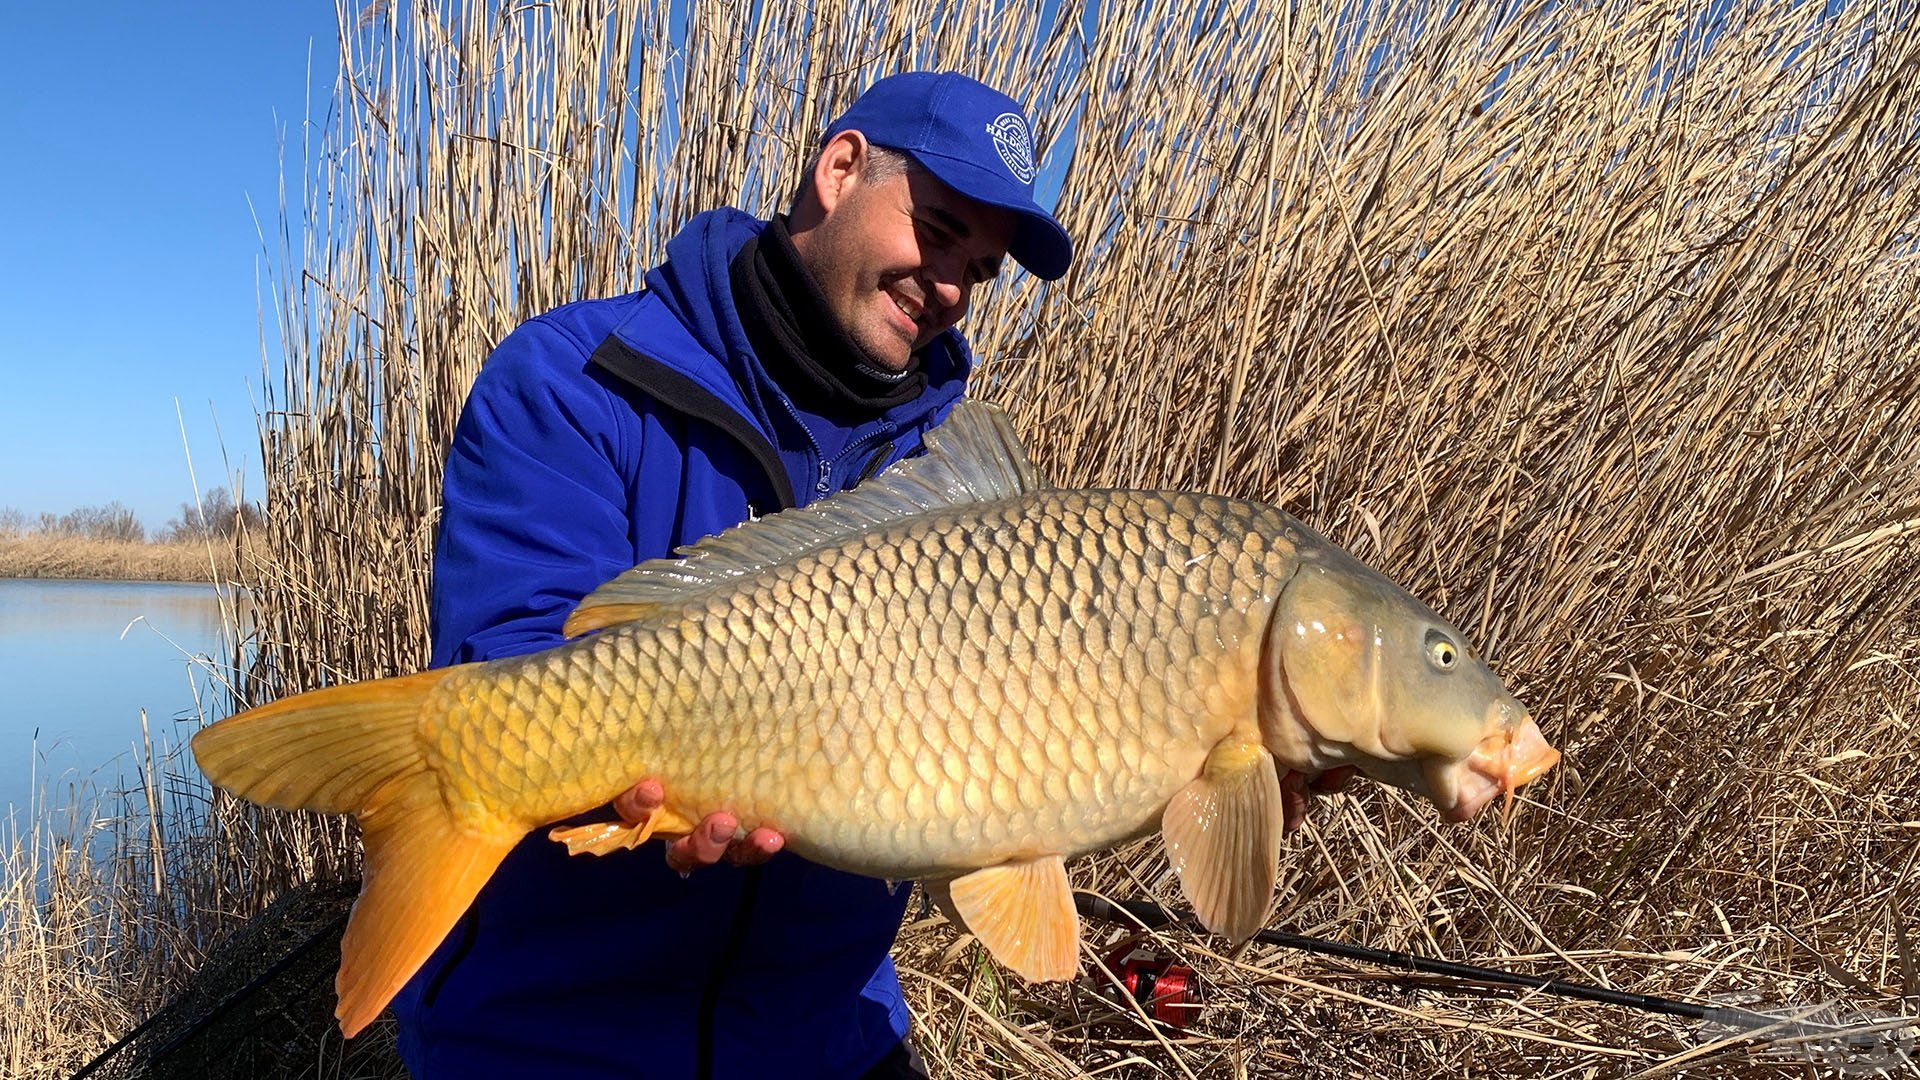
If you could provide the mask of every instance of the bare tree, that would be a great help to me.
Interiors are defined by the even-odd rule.
[[[242,527],[257,527],[261,521],[261,510],[257,503],[235,501],[226,487],[216,487],[202,494],[197,502],[182,502],[178,516],[170,520],[159,534],[161,539],[172,541],[201,540],[229,537]]]
[[[63,514],[41,513],[35,531],[50,536],[138,543],[145,539],[145,531],[134,511],[116,500],[102,505],[80,507]]]

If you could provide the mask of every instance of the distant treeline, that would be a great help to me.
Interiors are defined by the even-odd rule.
[[[229,538],[243,527],[256,528],[262,521],[262,510],[257,502],[236,502],[226,487],[217,487],[203,494],[197,502],[183,502],[177,515],[150,536],[136,514],[117,500],[100,505],[80,507],[63,514],[45,512],[33,516],[13,507],[0,508],[0,537],[39,536],[132,543],[146,542],[171,543]]]

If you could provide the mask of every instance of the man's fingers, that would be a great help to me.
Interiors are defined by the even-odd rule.
[[[784,848],[784,837],[772,828],[757,828],[737,840],[738,821],[731,813],[720,811],[707,816],[692,833],[668,843],[665,857],[670,867],[681,873],[712,865],[723,858],[736,865],[747,866],[763,863]],[[629,825],[642,823],[665,805],[664,787],[657,778],[646,778],[615,798],[613,808]]]
[[[665,804],[664,787],[656,778],[646,778],[615,798],[613,805],[616,811],[627,824],[640,824]]]
[[[667,861],[672,868],[683,873],[715,863],[726,853],[738,827],[736,819],[730,813],[718,812],[707,816],[692,833],[673,842],[667,849]]]
[[[753,830],[744,838],[730,845],[727,852],[728,861],[738,866],[750,866],[764,863],[784,847],[784,836],[771,828],[761,827]]]
[[[1300,773],[1289,769],[1282,774],[1280,783],[1282,798],[1283,824],[1283,834],[1293,832],[1304,824],[1307,810],[1307,800],[1304,778]]]
[[[1310,780],[1295,770],[1284,768],[1280,776],[1282,795],[1283,833],[1291,833],[1305,824],[1311,801],[1315,796],[1339,792],[1348,785],[1358,770],[1355,766],[1347,765],[1329,769]]]

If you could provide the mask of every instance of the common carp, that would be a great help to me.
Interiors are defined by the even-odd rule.
[[[1001,961],[1029,980],[1070,979],[1078,969],[1078,927],[1063,860],[1160,829],[1185,894],[1205,927],[1240,942],[1263,924],[1276,878],[1284,816],[1277,764],[1311,776],[1343,764],[1430,798],[1448,819],[1461,820],[1552,767],[1559,755],[1455,627],[1275,506],[1191,492],[1055,489],[1039,481],[1003,412],[965,402],[927,436],[925,451],[845,493],[750,522],[625,572],[583,600],[565,626],[577,639],[541,653],[314,691],[246,711],[197,733],[192,750],[212,782],[255,803],[358,815],[365,846],[363,887],[343,940],[337,1016],[349,1036],[370,1022],[438,944],[509,850],[528,832],[606,803],[645,776],[662,780],[668,804],[642,824],[592,824],[551,831],[573,851],[603,854],[690,829],[709,812],[731,810],[743,830],[770,825],[805,859],[876,878],[917,879]]]

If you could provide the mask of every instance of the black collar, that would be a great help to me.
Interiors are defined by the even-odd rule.
[[[841,416],[881,412],[919,396],[927,382],[916,353],[904,372],[892,372],[871,358],[832,312],[816,281],[803,265],[784,218],[776,215],[758,237],[748,241],[729,266],[734,303],[747,336],[763,368],[797,403],[824,414]]]

